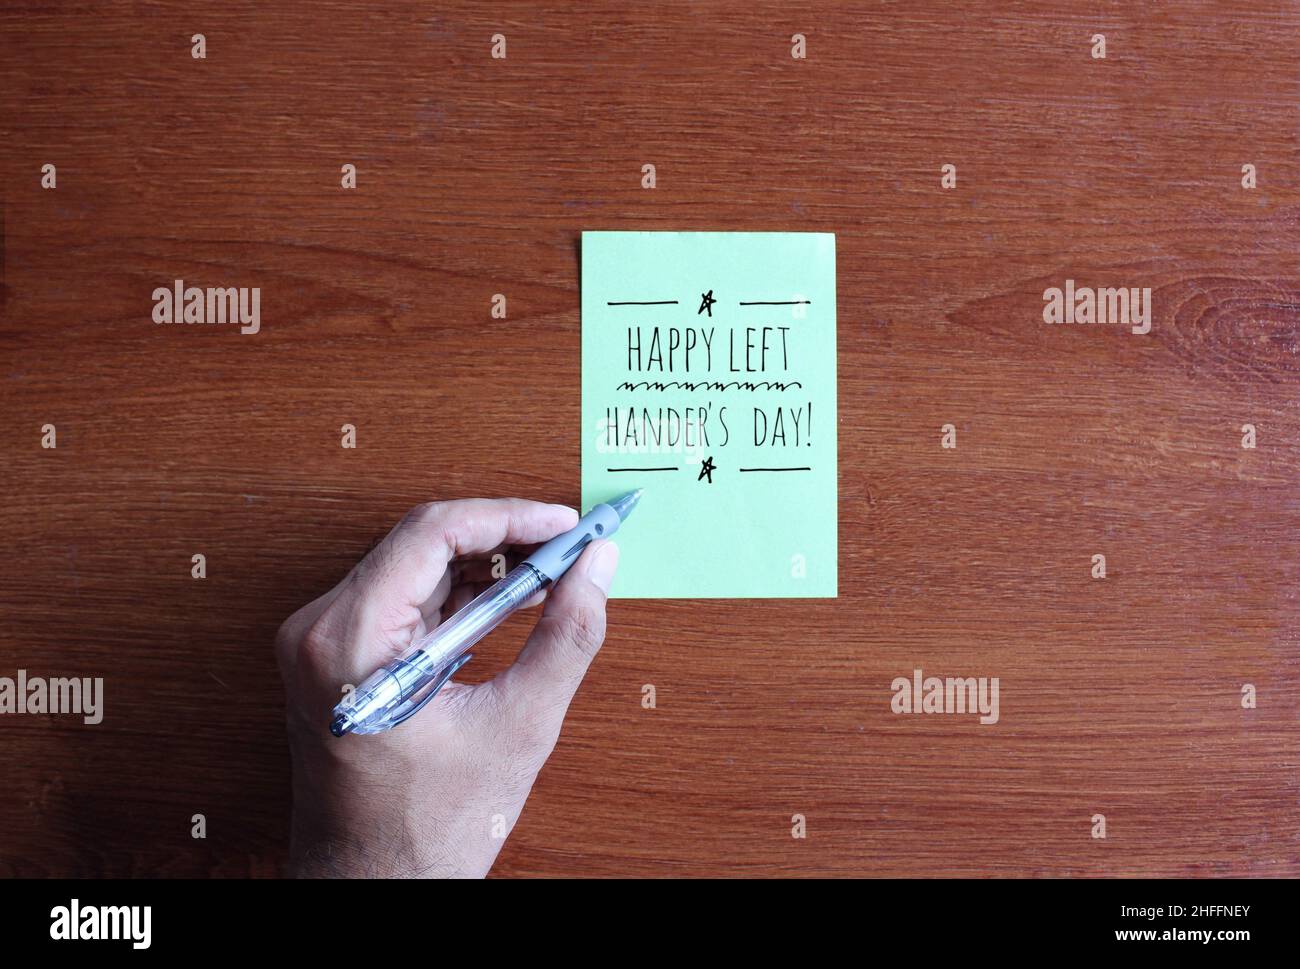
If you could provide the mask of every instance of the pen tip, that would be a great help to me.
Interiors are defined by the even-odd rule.
[[[629,492],[609,503],[612,508],[616,511],[619,517],[620,521],[626,520],[630,513],[637,504],[644,493],[644,489],[638,489]]]

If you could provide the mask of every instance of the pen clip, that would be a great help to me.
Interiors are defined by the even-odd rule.
[[[448,665],[418,699],[413,698],[401,704],[376,728],[375,732],[384,732],[402,723],[420,711],[435,696],[454,674],[472,658],[472,653],[466,653]]]

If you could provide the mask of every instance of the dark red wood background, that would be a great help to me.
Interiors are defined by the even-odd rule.
[[[4,218],[0,674],[104,676],[105,723],[32,716],[0,717],[0,873],[270,876],[285,860],[290,786],[272,636],[285,615],[331,586],[410,505],[436,497],[514,495],[576,503],[579,490],[578,234],[585,229],[833,231],[838,235],[841,595],[837,601],[616,601],[609,636],[497,869],[498,874],[1297,875],[1300,501],[1300,158],[1297,154],[1299,8],[1293,3],[552,4],[222,3],[7,4],[0,16]],[[929,674],[1000,677],[1001,723],[891,714],[889,682],[920,666]],[[152,324],[151,290],[178,277],[193,285],[262,287],[262,333]],[[1042,324],[1042,290],[1065,282],[1154,289],[1153,332]],[[512,657],[527,626],[515,620],[474,663],[480,677]],[[358,449],[339,448],[341,424],[357,425]],[[357,190],[340,189],[342,164],[358,166]],[[494,292],[508,296],[508,319],[489,317]],[[193,553],[207,555],[208,579],[189,577]],[[957,450],[939,448],[944,423],[958,427]],[[807,60],[790,58],[793,33],[807,35]],[[190,838],[193,814],[208,816],[207,840]],[[58,426],[57,450],[39,446],[44,423]],[[44,163],[57,165],[57,190],[39,187]],[[1095,552],[1107,555],[1108,578],[1089,578]],[[1258,427],[1258,448],[1241,448],[1241,424]],[[957,188],[939,187],[944,163],[958,166]],[[1090,57],[1092,34],[1106,34],[1107,59]],[[644,163],[657,165],[657,189],[640,188]],[[791,838],[791,815],[806,815],[808,838]],[[489,57],[496,32],[507,35],[507,59]],[[1257,710],[1240,706],[1244,683],[1258,688]],[[1258,167],[1258,188],[1241,188],[1244,163]],[[640,706],[645,683],[657,686],[657,710]],[[1107,839],[1090,837],[1095,813],[1107,816]],[[196,32],[206,34],[206,60],[189,53]]]

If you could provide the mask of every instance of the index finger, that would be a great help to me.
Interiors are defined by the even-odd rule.
[[[421,616],[420,607],[431,597],[450,562],[461,556],[490,551],[504,544],[536,544],[576,526],[579,514],[568,506],[511,498],[507,499],[465,499],[425,504],[412,509],[356,568],[344,594],[352,597],[353,604],[360,607],[361,641],[392,639],[394,634],[414,625]]]

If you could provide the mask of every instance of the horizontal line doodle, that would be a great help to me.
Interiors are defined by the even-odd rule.
[[[737,469],[741,472],[772,472],[795,471],[812,471],[811,467],[803,467],[767,468],[743,468]]]
[[[607,306],[617,306],[634,305],[638,306],[655,305],[678,305],[678,300],[665,300],[663,301],[607,301]]]
[[[663,471],[676,471],[681,469],[678,467],[628,467],[624,468],[607,468],[607,472],[640,472]]]
[[[732,387],[743,390],[754,391],[761,389],[768,390],[784,390],[803,387],[799,381],[786,382],[772,381],[749,382],[733,381],[727,382],[711,381],[693,382],[683,381],[661,382],[642,381],[634,383],[629,381],[625,381],[615,389],[631,391],[639,389],[653,390],[682,389],[693,391],[700,389],[722,391]]]
[[[742,301],[738,304],[742,306],[761,305],[765,306],[772,305],[811,305],[811,300],[794,300],[792,301]]]

